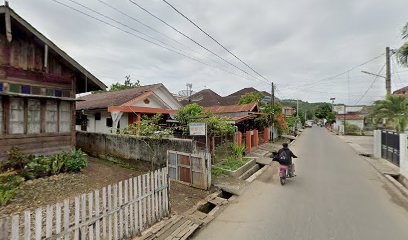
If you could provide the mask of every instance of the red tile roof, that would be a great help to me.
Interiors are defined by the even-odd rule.
[[[215,106],[209,107],[204,108],[204,112],[207,113],[212,113],[216,114],[225,113],[247,112],[251,112],[254,111],[258,112],[258,110],[257,106],[258,106],[257,102],[255,103],[253,103],[241,105],[219,106]]]
[[[353,115],[349,114],[347,115],[346,113],[345,119],[348,120],[355,120],[364,119],[364,116],[360,115]],[[340,114],[336,115],[336,118],[339,119],[344,119],[344,114]]]
[[[160,84],[154,84],[152,85],[148,85],[130,89],[122,90],[118,91],[106,92],[91,94],[78,98],[80,100],[85,100],[83,101],[78,101],[76,104],[76,110],[95,109],[100,109],[107,108],[110,106],[119,106],[128,102],[142,95],[152,91],[157,88],[164,85]]]

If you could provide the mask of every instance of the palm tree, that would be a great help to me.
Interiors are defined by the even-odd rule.
[[[379,100],[374,103],[373,110],[371,115],[377,123],[383,119],[387,119],[387,126],[392,128],[399,132],[404,132],[407,126],[408,120],[408,102],[404,96],[392,95],[388,95],[385,100]]]
[[[408,42],[406,42],[401,46],[397,52],[397,56],[399,61],[402,65],[408,66]],[[402,39],[406,39],[408,40],[408,21],[403,28],[402,33]]]

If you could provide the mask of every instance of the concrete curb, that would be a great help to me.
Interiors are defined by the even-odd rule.
[[[404,196],[408,198],[408,191],[404,186],[391,176],[387,174],[384,174],[385,178],[389,180]]]

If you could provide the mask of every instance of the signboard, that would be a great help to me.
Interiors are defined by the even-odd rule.
[[[189,126],[189,131],[191,136],[206,136],[206,124],[204,123],[190,123]]]

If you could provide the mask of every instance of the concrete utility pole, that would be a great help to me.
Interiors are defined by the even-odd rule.
[[[299,116],[298,112],[299,114],[299,103],[297,98],[297,119]]]
[[[275,101],[274,96],[274,84],[272,81],[271,87],[272,85],[271,90],[271,97],[272,113],[272,122],[271,137],[270,141],[273,142],[274,132],[273,134],[274,128],[274,114],[275,116],[274,109],[274,105]]]
[[[386,47],[386,76],[385,80],[386,84],[386,91],[387,95],[390,95],[391,93],[391,67],[390,62],[391,52],[390,47]]]

